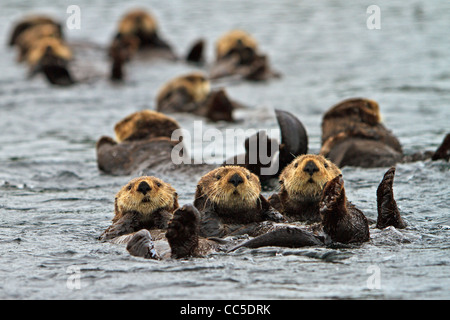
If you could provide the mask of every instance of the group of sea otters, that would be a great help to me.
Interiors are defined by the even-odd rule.
[[[216,44],[216,56],[207,75],[202,72],[195,72],[175,78],[162,86],[157,95],[156,111],[144,110],[132,114],[117,123],[114,128],[116,138],[101,136],[96,145],[98,168],[102,173],[114,175],[132,175],[150,170],[171,175],[202,176],[197,184],[194,202],[180,207],[175,188],[157,177],[144,175],[130,180],[115,196],[113,223],[100,235],[99,240],[126,244],[130,255],[152,259],[199,257],[218,251],[229,252],[241,247],[256,248],[266,246],[297,247],[314,246],[327,246],[331,244],[359,244],[370,240],[369,224],[374,223],[379,230],[388,227],[405,228],[406,224],[401,216],[393,195],[393,184],[396,164],[402,162],[443,159],[448,161],[450,156],[450,133],[446,137],[437,150],[407,155],[403,153],[400,141],[382,124],[378,102],[369,99],[356,98],[347,99],[330,108],[323,116],[321,148],[319,154],[309,154],[307,133],[301,122],[289,112],[276,110],[276,116],[281,132],[281,140],[274,151],[271,138],[261,131],[245,140],[246,153],[227,160],[223,165],[201,164],[174,164],[171,159],[173,148],[183,140],[172,141],[172,133],[181,126],[166,113],[184,112],[204,117],[212,121],[233,121],[233,110],[242,106],[228,98],[224,89],[211,90],[211,80],[227,77],[241,81],[261,81],[281,76],[270,67],[268,58],[259,51],[257,41],[244,30],[232,30],[219,38]],[[77,82],[70,70],[72,51],[64,39],[61,24],[45,16],[26,17],[15,26],[9,44],[18,48],[20,61],[26,61],[32,74],[43,73],[50,83],[57,85],[69,85]],[[125,79],[124,65],[139,53],[154,58],[180,60],[166,41],[160,36],[156,19],[147,11],[139,9],[128,12],[120,21],[117,32],[108,50],[111,61],[110,78],[115,81]],[[377,189],[377,221],[370,221],[346,196],[343,176],[340,169],[345,166],[370,167],[389,167]],[[199,64],[204,62],[204,40],[199,40],[182,60]],[[270,184],[278,180],[279,190],[266,199],[261,193],[262,186]],[[252,144],[265,147],[271,163],[260,161],[258,148],[251,148]],[[278,170],[270,175],[263,174],[264,169],[276,162]]]

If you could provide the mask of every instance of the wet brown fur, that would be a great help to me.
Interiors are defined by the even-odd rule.
[[[320,154],[328,158],[340,167],[349,165],[353,166],[372,167],[392,165],[401,160],[402,156],[402,149],[399,141],[381,122],[381,117],[378,103],[373,100],[361,98],[351,98],[343,101],[334,106],[324,114],[322,124],[322,145]]]

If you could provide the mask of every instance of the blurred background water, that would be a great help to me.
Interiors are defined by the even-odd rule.
[[[251,128],[277,129],[274,108],[291,111],[302,121],[308,131],[311,152],[319,151],[321,115],[333,104],[350,97],[367,97],[379,102],[385,125],[397,135],[406,153],[435,149],[449,130],[450,108],[450,4],[447,0],[424,1],[326,1],[260,0],[234,1],[179,0],[138,2],[104,1],[35,1],[1,0],[0,23],[0,299],[301,299],[305,298],[418,299],[450,298],[449,187],[449,164],[443,161],[398,164],[394,190],[401,213],[410,226],[405,230],[371,230],[372,241],[356,248],[339,249],[321,248],[289,249],[277,248],[247,249],[228,254],[219,253],[206,258],[177,261],[151,261],[130,257],[124,247],[98,242],[95,238],[111,223],[114,195],[132,176],[112,177],[101,174],[96,167],[95,142],[102,135],[113,135],[113,125],[127,115],[141,109],[154,109],[157,89],[166,81],[178,75],[198,68],[182,63],[133,61],[126,66],[127,78],[124,84],[112,84],[107,79],[109,64],[104,50],[97,50],[92,57],[75,56],[80,69],[96,75],[98,80],[65,88],[52,87],[42,78],[27,79],[27,69],[15,62],[16,52],[6,46],[13,23],[28,13],[47,13],[65,22],[67,6],[75,4],[81,8],[81,29],[64,31],[69,42],[87,41],[106,48],[114,34],[119,19],[130,8],[145,7],[159,19],[161,33],[182,56],[197,38],[207,40],[207,60],[213,61],[215,39],[231,28],[246,29],[258,39],[261,50],[268,54],[274,68],[284,74],[281,79],[263,83],[233,83],[226,86],[230,97],[248,105],[249,110],[240,110],[235,116],[243,121],[233,124],[203,122],[204,128]],[[348,198],[372,218],[376,218],[376,188],[386,169],[344,168]],[[193,202],[197,177],[189,181],[170,181],[179,192],[181,204]],[[374,3],[381,8],[381,30],[368,30],[366,8]],[[368,284],[372,265],[379,269],[381,287],[373,289]],[[196,117],[179,114],[174,116],[185,129],[192,130]],[[80,290],[66,285],[74,268],[80,272]]]

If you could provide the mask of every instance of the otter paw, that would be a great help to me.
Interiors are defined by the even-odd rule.
[[[155,249],[149,230],[143,229],[137,232],[136,232],[127,245],[127,250],[131,255],[141,257],[148,259],[154,259],[158,260],[161,258]]]
[[[182,207],[175,211],[172,219],[169,223],[168,229],[166,233],[166,237],[171,248],[172,257],[177,258],[186,257],[192,255],[198,246],[199,212],[194,206],[189,204]]]
[[[342,198],[344,187],[344,181],[341,174],[333,179],[326,183],[324,187],[322,197],[319,203],[319,209],[321,213],[332,209],[336,207],[339,203]]]

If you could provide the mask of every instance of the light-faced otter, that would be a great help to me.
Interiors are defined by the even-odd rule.
[[[406,162],[422,160],[429,158],[436,160],[439,158],[444,158],[447,152],[447,160],[450,148],[449,143],[445,144],[445,139],[440,148],[440,152],[431,152],[419,153],[412,155],[404,155],[399,141],[381,122],[381,117],[378,103],[373,100],[361,98],[351,98],[343,101],[334,106],[324,114],[322,122],[322,145],[320,154],[328,158],[340,167],[348,166],[371,167],[380,167],[391,166],[399,162]]]
[[[150,49],[160,49],[164,50],[173,57],[173,54],[170,45],[159,36],[158,23],[155,17],[150,13],[142,9],[134,9],[124,15],[119,22],[117,32],[115,38],[120,38],[132,35],[139,39],[139,50]]]
[[[194,206],[201,212],[201,217],[200,234],[205,237],[223,237],[229,235],[246,234],[253,235],[257,235],[259,231],[258,223],[265,221],[274,221],[278,222],[285,221],[283,217],[279,214],[261,194],[261,186],[258,177],[245,168],[238,166],[226,166],[214,169],[203,176],[198,183],[195,195]]]
[[[61,39],[53,37],[44,37],[33,42],[27,52],[26,61],[30,69],[30,76],[34,76],[38,73],[43,73],[51,84],[64,86],[73,84],[75,82],[69,70],[69,63],[72,58],[72,51]]]
[[[341,174],[340,170],[334,163],[319,155],[308,154],[299,156],[283,169],[279,177],[280,187],[280,191],[276,194],[274,194],[267,200],[290,221],[299,221],[311,223],[316,222],[320,222],[322,218],[319,212],[319,201],[323,192],[324,185]]]
[[[248,33],[242,30],[231,30],[223,35],[217,40],[216,47],[216,60],[210,71],[211,78],[215,79],[232,75],[238,75],[247,80],[266,80],[273,77],[280,77],[279,73],[272,70],[266,56],[259,53],[257,41]]]
[[[101,137],[97,142],[96,147],[98,168],[105,173],[117,175],[125,175],[140,171],[143,169],[162,162],[170,161],[173,147],[179,143],[179,141],[170,141],[173,131],[180,128],[177,122],[173,119],[159,112],[148,110],[143,110],[132,114],[117,123],[114,128],[116,135],[116,140],[106,136]]]
[[[18,36],[15,42],[19,52],[17,60],[22,63],[26,58],[28,52],[35,42],[43,38],[50,37],[55,38],[62,39],[62,35],[61,31],[60,26],[56,25],[52,23],[42,23],[26,29]]]
[[[227,96],[224,89],[216,90],[212,91],[210,82],[202,72],[191,72],[191,73],[174,78],[163,85],[159,90],[157,97],[157,110],[164,113],[179,112],[186,112],[206,117],[213,121],[233,121],[233,117],[232,113],[234,109],[238,108],[240,105],[230,100]]]
[[[18,44],[18,40],[21,35],[27,30],[33,27],[40,25],[48,25],[50,24],[56,27],[61,38],[63,38],[62,29],[61,24],[52,18],[48,16],[44,15],[34,15],[32,16],[28,16],[17,22],[12,31],[8,43],[9,46],[13,46]]]
[[[121,188],[115,197],[114,208],[114,216],[112,220],[112,225],[103,232],[99,239],[102,240],[112,240],[117,243],[123,243],[128,241],[133,233],[142,229],[150,230],[154,239],[159,239],[163,237],[163,230],[167,229],[169,221],[172,217],[174,211],[179,207],[178,202],[178,196],[174,188],[169,184],[155,177],[149,176],[134,178]]]
[[[115,129],[126,134],[119,133],[116,141],[112,138],[104,136],[99,139],[96,146],[98,168],[104,173],[117,175],[140,174],[146,169],[178,175],[184,172],[191,176],[196,175],[200,176],[217,167],[216,165],[204,164],[199,165],[186,163],[176,164],[172,159],[174,147],[179,147],[182,142],[182,136],[178,142],[170,140],[173,131],[179,128],[178,123],[170,117],[155,111],[142,111],[130,115],[116,125]],[[257,148],[247,147],[246,154],[226,161],[227,165],[240,165],[249,169],[266,181],[277,177],[283,166],[290,161],[297,155],[304,151],[307,144],[303,139],[307,137],[303,125],[292,114],[277,109],[276,113],[281,132],[281,144],[277,144],[279,151],[278,159],[269,158],[269,163],[260,161]],[[260,168],[276,161],[279,169],[262,176]],[[119,138],[124,135],[129,138]],[[253,140],[252,136],[246,142]]]

